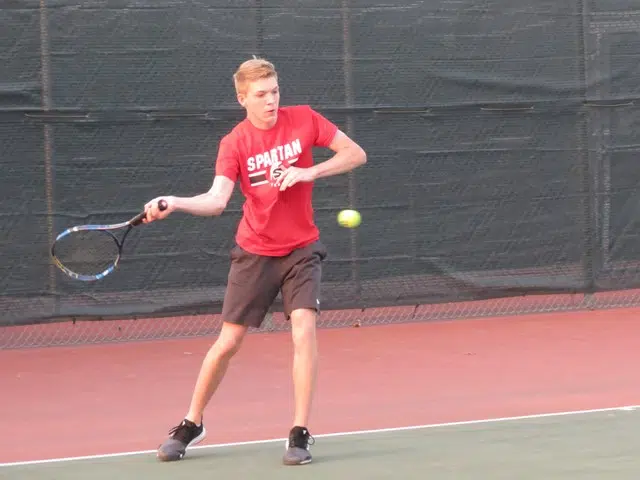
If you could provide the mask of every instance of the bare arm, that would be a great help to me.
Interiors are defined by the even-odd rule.
[[[336,154],[329,159],[323,162],[317,164],[309,168],[303,168],[289,167],[280,180],[280,190],[282,191],[294,185],[299,182],[312,182],[320,178],[341,174],[352,170],[366,163],[366,152],[354,141],[341,131],[338,131],[329,147]]]
[[[172,196],[158,197],[152,200],[145,205],[146,216],[145,223],[163,219],[173,212],[178,211],[198,216],[216,216],[221,215],[230,200],[235,184],[231,179],[223,176],[217,175],[214,179],[212,186],[208,192],[191,197],[182,197]],[[166,210],[160,212],[158,205],[158,200],[165,200],[167,204]]]
[[[340,130],[339,129],[332,142],[328,147],[335,152],[335,155],[323,162],[317,164],[310,168],[313,178],[316,179],[345,173],[354,169],[366,163],[367,158],[366,153],[358,144]]]
[[[215,176],[212,186],[208,192],[192,197],[171,197],[174,207],[174,211],[178,211],[198,216],[218,216],[224,211],[231,197],[234,187],[234,182],[228,178],[223,176]]]

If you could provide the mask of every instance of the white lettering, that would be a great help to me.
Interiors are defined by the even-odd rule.
[[[301,143],[299,139],[296,139],[291,143],[294,153],[300,155],[302,152]]]
[[[292,142],[276,146],[268,151],[263,152],[250,157],[246,160],[247,164],[247,170],[250,172],[265,170],[273,165],[285,160],[294,158],[302,154],[302,148],[300,139],[295,139]]]
[[[293,151],[293,150],[289,144],[284,145],[285,159],[289,159],[293,157],[294,156]]]

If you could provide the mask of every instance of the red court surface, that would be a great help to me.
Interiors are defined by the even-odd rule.
[[[637,380],[637,369],[640,364],[640,309],[613,309],[596,311],[553,313],[505,317],[319,330],[321,361],[318,388],[310,430],[315,434],[471,420],[640,404],[640,384]],[[0,421],[4,428],[0,463],[156,449],[171,427],[185,415],[200,363],[213,338],[0,351]],[[288,332],[250,334],[234,360],[222,385],[204,415],[209,437],[202,445],[285,437],[292,419],[291,344]]]

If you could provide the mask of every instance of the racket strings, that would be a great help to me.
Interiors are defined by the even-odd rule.
[[[73,232],[58,240],[55,246],[55,256],[64,267],[75,273],[82,275],[96,275],[113,266],[117,259],[119,254],[118,246],[113,237],[109,234],[103,231],[95,230]]]

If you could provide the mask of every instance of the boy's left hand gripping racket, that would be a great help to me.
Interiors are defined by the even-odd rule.
[[[74,279],[87,282],[100,280],[115,270],[121,257],[125,239],[133,227],[141,224],[146,215],[144,211],[127,221],[118,224],[100,225],[82,225],[69,228],[58,235],[51,248],[51,254],[54,262],[65,274]],[[163,200],[159,200],[158,207],[161,211],[166,210],[168,204]],[[120,241],[113,232],[125,228],[125,232]]]

